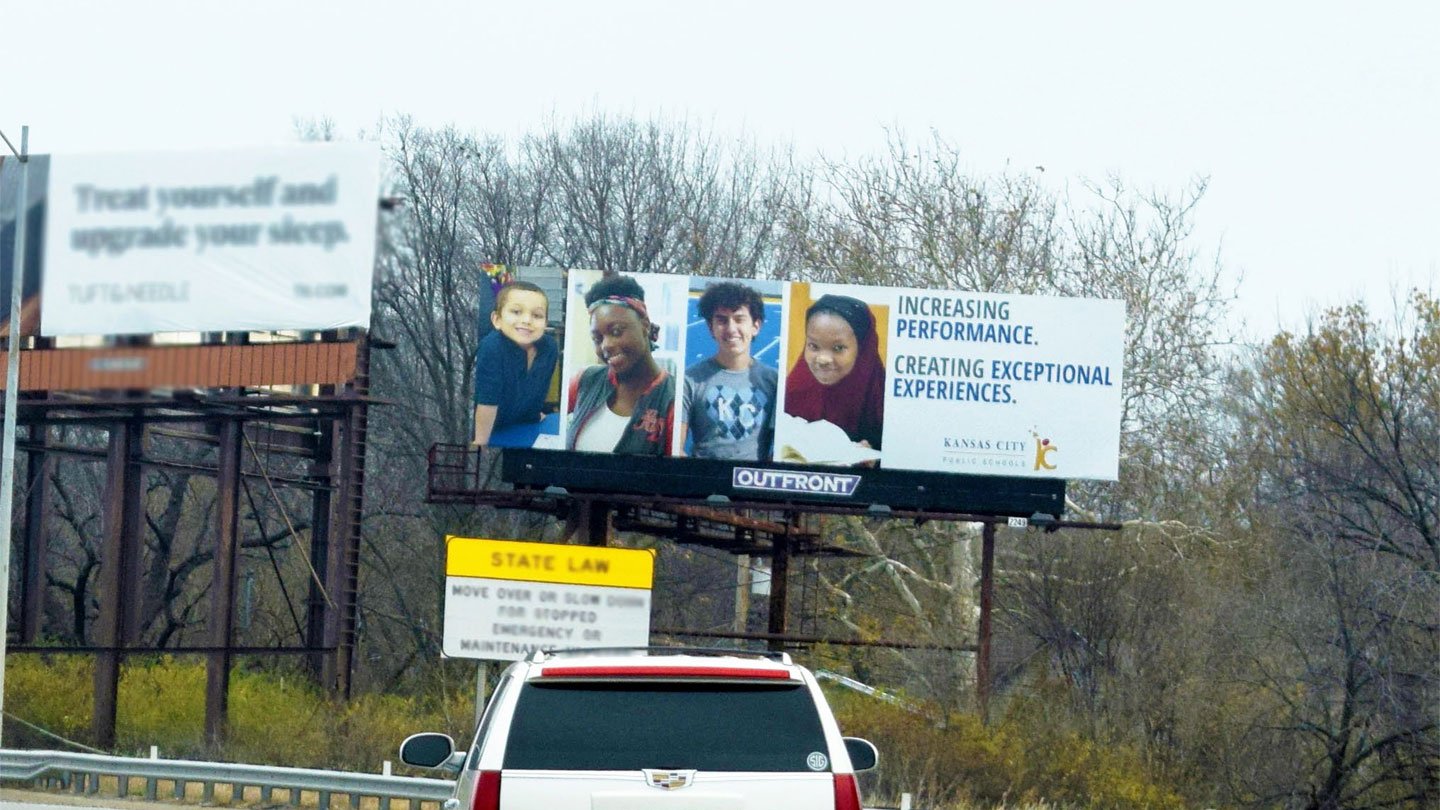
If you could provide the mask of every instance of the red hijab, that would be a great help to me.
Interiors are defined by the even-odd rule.
[[[823,295],[806,311],[806,325],[815,314],[828,313],[843,318],[850,326],[857,339],[857,358],[848,375],[832,385],[824,385],[815,378],[802,354],[787,377],[785,396],[785,412],[809,421],[826,420],[842,428],[853,442],[867,441],[873,449],[880,449],[883,418],[885,368],[878,349],[878,337],[874,317],[868,306],[859,300],[845,296]]]

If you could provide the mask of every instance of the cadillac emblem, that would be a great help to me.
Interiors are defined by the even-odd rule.
[[[648,785],[664,790],[672,790],[686,787],[692,784],[696,771],[692,770],[643,770]]]

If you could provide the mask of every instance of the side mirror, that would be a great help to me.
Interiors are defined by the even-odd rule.
[[[446,764],[455,750],[454,742],[448,735],[437,733],[418,733],[406,738],[400,746],[399,755],[401,761],[409,765],[430,768],[437,768]]]
[[[844,737],[843,741],[853,768],[856,772],[871,770],[878,764],[878,752],[875,746],[867,740],[853,737]]]

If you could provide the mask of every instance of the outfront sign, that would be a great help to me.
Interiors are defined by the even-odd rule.
[[[213,152],[54,156],[50,164],[42,290],[42,329],[45,335],[130,334],[183,331],[326,329],[369,325],[379,181],[379,150],[374,144],[327,144]]]
[[[539,649],[555,649],[644,646],[648,645],[654,560],[652,551],[452,537],[447,537],[447,548],[443,650],[445,656],[494,660],[519,660]]]
[[[862,477],[854,474],[831,473],[812,471],[791,471],[763,468],[737,467],[732,470],[732,487],[743,490],[752,490],[776,493],[795,493],[815,495],[833,495],[843,497],[852,497]]]

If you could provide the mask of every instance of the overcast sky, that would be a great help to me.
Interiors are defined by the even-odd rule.
[[[681,117],[726,132],[838,157],[875,151],[890,127],[921,137],[933,129],[961,148],[976,172],[1043,167],[1052,187],[1118,172],[1133,186],[1176,190],[1196,175],[1210,178],[1195,247],[1243,277],[1237,311],[1257,334],[1302,325],[1307,311],[1360,296],[1385,306],[1393,289],[1416,285],[1440,292],[1440,5],[1429,2],[1148,2],[683,2],[397,2],[0,0],[4,28],[0,81],[0,128],[18,145],[19,125],[30,124],[32,152],[66,153],[270,144],[293,139],[295,117],[330,117],[346,135],[372,128],[381,116],[406,113],[421,123],[511,134],[531,129],[547,117],[606,112]]]

